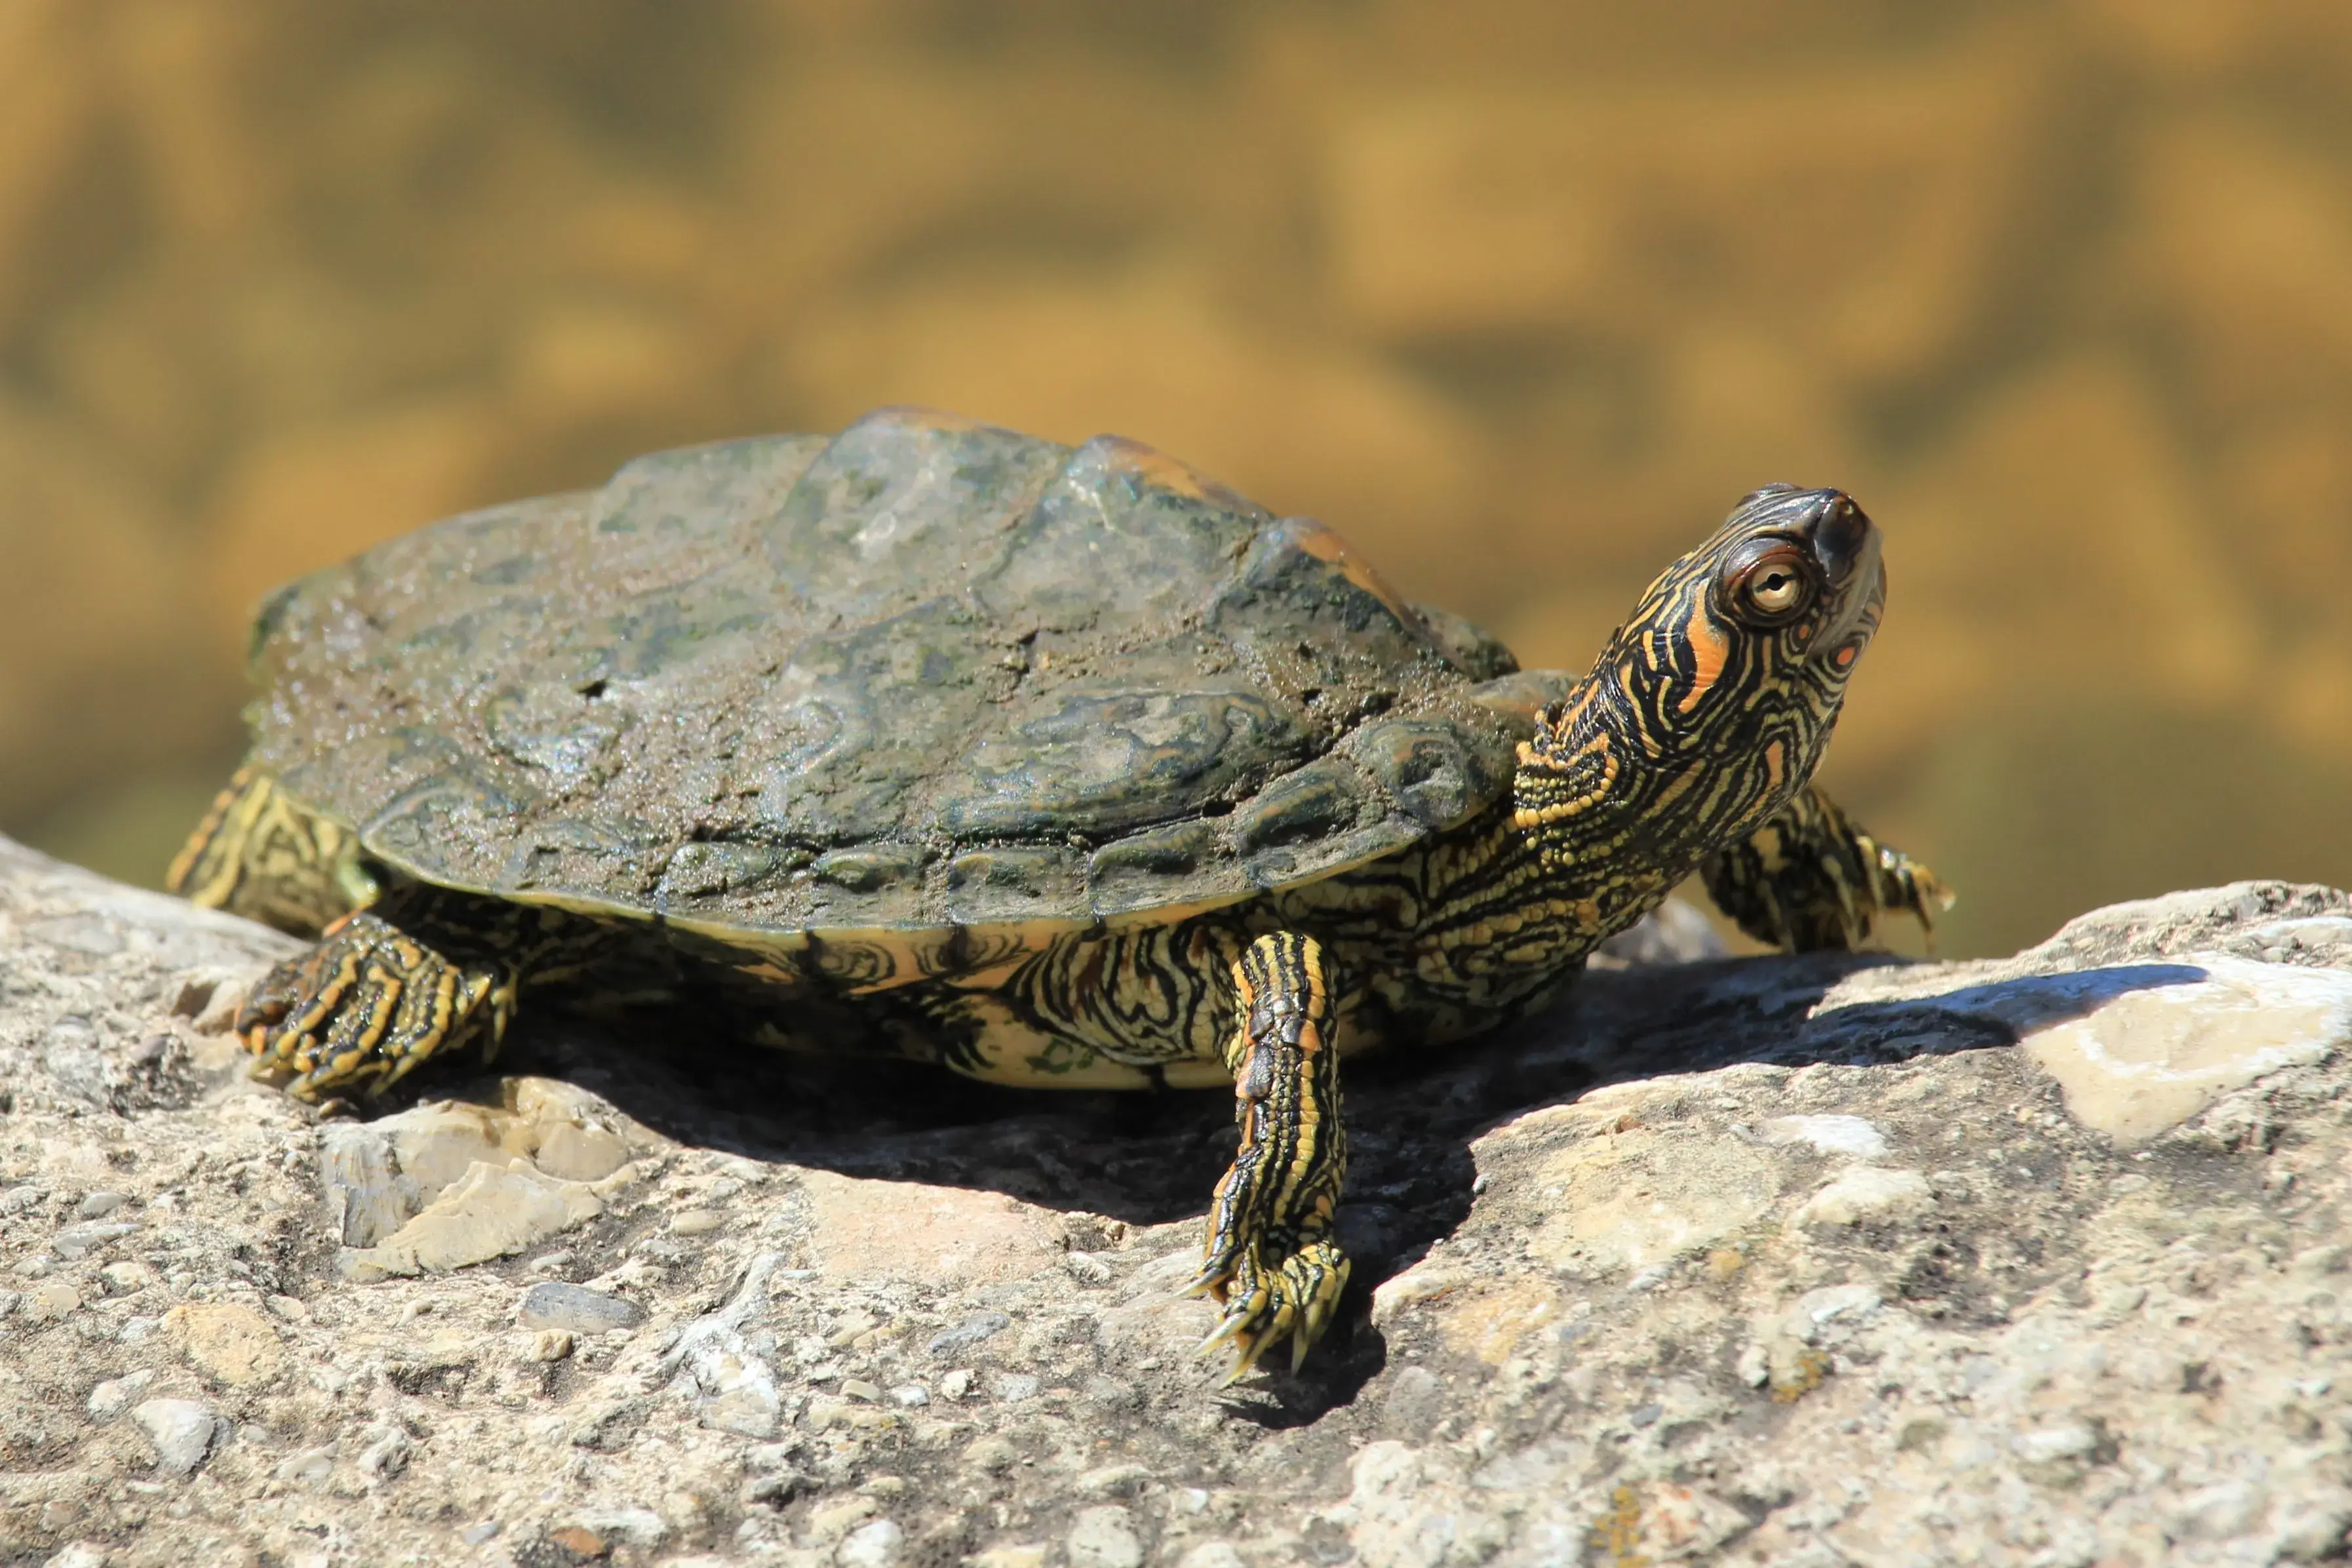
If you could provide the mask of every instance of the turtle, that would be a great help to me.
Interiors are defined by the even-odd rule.
[[[1223,1087],[1234,1096],[1237,1153],[1211,1197],[1195,1291],[1214,1300],[1231,1382],[1287,1342],[1294,1369],[1330,1324],[1351,1269],[1333,1229],[1346,1161],[1339,1062],[1357,1050],[1439,1051],[1552,1003],[1605,939],[1632,926],[1696,871],[1722,911],[1762,942],[1790,949],[1857,947],[1893,912],[1929,921],[1949,896],[1930,869],[1873,837],[1811,783],[1853,669],[1881,619],[1880,531],[1843,491],[1768,484],[1651,584],[1588,673],[1528,669],[1468,620],[1405,600],[1331,527],[1268,510],[1149,446],[1108,435],[1072,447],[934,412],[888,407],[837,432],[734,439],[635,458],[600,489],[496,506],[422,528],[278,590],[254,624],[250,753],[168,872],[174,891],[312,939],[254,987],[236,1023],[261,1075],[332,1110],[468,1042],[493,1053],[521,1003],[636,1000],[713,1008],[745,1045],[913,1058],[1003,1085],[1130,1089]]]

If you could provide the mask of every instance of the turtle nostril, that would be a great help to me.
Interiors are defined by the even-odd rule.
[[[1840,580],[1864,549],[1873,528],[1869,519],[1846,495],[1832,491],[1816,518],[1812,541],[1815,552],[1833,581]]]

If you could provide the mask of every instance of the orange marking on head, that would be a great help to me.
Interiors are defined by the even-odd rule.
[[[1784,744],[1777,739],[1769,743],[1765,752],[1769,784],[1773,791],[1777,791],[1784,780],[1786,770],[1786,760]]]
[[[1703,600],[1695,601],[1683,626],[1683,635],[1694,655],[1694,678],[1691,691],[1676,705],[1678,711],[1689,713],[1706,695],[1719,677],[1729,653],[1728,643],[1715,626]]]

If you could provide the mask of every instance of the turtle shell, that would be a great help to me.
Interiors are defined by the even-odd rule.
[[[1457,619],[1408,606],[1329,529],[1273,514],[1143,446],[1107,436],[1075,448],[923,411],[882,410],[832,437],[782,435],[660,453],[627,464],[603,489],[503,505],[425,528],[279,591],[255,627],[255,756],[301,803],[352,826],[373,855],[414,878],[509,898],[664,921],[734,942],[764,935],[780,948],[850,932],[1067,928],[1169,919],[1361,864],[1467,818],[1504,791],[1533,705],[1556,693],[1548,679],[1513,676],[1509,653]]]

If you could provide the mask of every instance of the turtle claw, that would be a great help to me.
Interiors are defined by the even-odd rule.
[[[373,912],[362,910],[331,925],[312,950],[273,969],[253,994],[237,1020],[236,1030],[257,1058],[254,1074],[278,1084],[294,1098],[329,1107],[347,1106],[351,1093],[378,1095],[432,1055],[482,1028],[495,1040],[511,1009],[516,981],[496,966],[456,963]]]
[[[1195,1284],[1184,1295],[1213,1294],[1226,1309],[1223,1319],[1197,1348],[1197,1354],[1211,1354],[1230,1344],[1234,1359],[1222,1383],[1228,1387],[1249,1373],[1266,1352],[1287,1339],[1291,1345],[1291,1370],[1295,1373],[1328,1325],[1350,1274],[1350,1261],[1335,1244],[1318,1239],[1300,1247],[1274,1270],[1265,1269],[1253,1253],[1230,1272]]]

